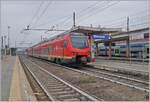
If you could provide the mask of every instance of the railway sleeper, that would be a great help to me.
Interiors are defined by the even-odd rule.
[[[63,100],[65,101],[80,101],[80,99],[76,98],[72,98],[68,99]]]
[[[47,98],[44,94],[42,95],[37,95],[40,96],[41,99],[44,100]]]
[[[63,89],[68,88],[66,86],[62,86],[56,87],[53,86],[48,88],[49,89]]]
[[[87,100],[88,102],[88,99],[86,97],[82,96],[78,93],[74,93],[76,94],[68,95],[64,95],[60,97],[63,98],[63,101],[75,99],[75,100],[82,101],[82,100],[85,101]],[[62,99],[61,98],[61,100],[62,100]]]
[[[59,100],[71,98],[77,98],[81,96],[78,94],[62,94],[64,95],[59,95],[58,98]]]
[[[52,84],[62,84],[62,83],[55,80],[48,80],[48,82],[50,82]]]
[[[62,89],[63,88],[59,89],[50,89],[51,92],[57,92],[64,91],[68,91],[72,89],[70,88],[66,88]]]
[[[53,86],[49,88],[58,89],[63,88],[67,88],[67,86]]]
[[[35,92],[32,94],[37,95],[45,95],[41,92]]]
[[[56,95],[69,94],[74,94],[76,92],[72,90],[68,91],[63,91],[52,93],[52,94]]]
[[[57,84],[55,85],[48,85],[48,87],[53,87],[51,88],[56,87],[61,87],[65,85],[61,84]]]
[[[57,82],[52,82],[54,83],[49,82],[51,83],[47,86],[54,86],[61,85],[65,85],[63,83]]]

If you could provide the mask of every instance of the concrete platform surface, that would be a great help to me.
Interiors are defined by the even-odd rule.
[[[15,65],[16,57],[14,57],[4,56],[3,60],[1,62],[1,68],[2,66],[1,71],[1,100],[4,101],[8,101],[9,99],[10,87],[12,75],[14,66]]]
[[[103,56],[96,56],[96,59],[111,60],[113,60],[125,62],[126,61],[127,63],[130,59],[132,63],[133,62],[138,62],[142,64],[142,63],[146,64],[148,64],[149,60],[148,58],[144,59],[140,58],[133,58],[119,57],[112,57],[110,58],[106,56],[105,57]],[[145,62],[146,63],[144,63],[144,62]]]
[[[31,100],[35,101],[36,99],[33,92],[32,91],[32,90],[25,75],[24,71],[21,65],[18,57],[12,56],[5,56],[3,60],[2,61],[2,93],[1,91],[2,97],[2,101],[27,101]]]
[[[139,64],[131,63],[127,62],[129,63],[124,63],[117,61],[108,60],[102,59],[96,59],[96,61],[92,63],[89,64],[96,66],[97,67],[107,67],[111,69],[117,69],[121,70],[134,71],[136,72],[147,73],[145,74],[149,73],[149,65],[147,64]]]

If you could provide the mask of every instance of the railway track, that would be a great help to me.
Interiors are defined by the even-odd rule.
[[[120,74],[118,76],[115,72],[114,74],[109,72],[110,71],[106,72],[103,72],[97,68],[94,68],[82,67],[81,70],[85,71],[92,74],[99,76],[104,79],[110,80],[110,81],[118,83],[124,85],[135,88],[141,90],[148,92],[149,92],[149,82],[136,79],[124,76]]]
[[[73,86],[61,79],[54,75],[38,65],[38,64],[35,63],[30,60],[29,60],[24,57],[22,57],[20,58],[22,62],[26,68],[36,80],[39,85],[39,86],[43,89],[39,91],[44,91],[45,95],[45,96],[43,94],[43,97],[48,97],[47,100],[47,101],[51,100],[52,101],[97,101],[99,100],[82,91]],[[38,88],[40,87],[35,87]]]
[[[82,67],[77,69],[77,68],[68,67],[66,66],[60,65],[46,61],[44,61],[50,64],[52,64],[63,68],[67,68],[67,69],[75,71],[81,73],[96,77],[102,79],[110,81],[114,83],[116,83],[127,86],[133,88],[143,91],[148,92],[148,94],[150,90],[149,89],[149,84],[148,82],[136,79],[127,77],[121,75],[117,75],[107,72],[102,72],[96,68],[94,68]]]
[[[99,69],[95,68],[82,67],[79,69],[75,69],[67,67],[70,69],[81,73],[82,73],[97,77],[98,78],[110,81],[114,83],[116,83],[127,86],[133,88],[143,91],[145,91],[149,93],[150,92],[149,87],[149,83],[145,81],[139,80],[132,78],[126,77],[121,75],[117,75],[107,72],[101,72]]]
[[[20,62],[23,68],[29,82],[35,96],[38,101],[51,101],[48,95],[44,90],[44,89],[41,84],[40,85],[37,79],[34,75],[23,62],[21,58],[19,56]]]

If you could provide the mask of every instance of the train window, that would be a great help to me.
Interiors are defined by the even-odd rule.
[[[51,53],[52,49],[52,46],[49,46],[49,50]]]
[[[119,53],[119,49],[115,49],[115,53]]]
[[[147,52],[149,55],[149,48],[147,48]]]
[[[48,48],[44,48],[44,54],[48,54]]]
[[[72,45],[74,48],[87,48],[88,46],[88,40],[87,36],[83,35],[80,36],[79,34],[79,36],[75,35],[71,35]]]
[[[64,44],[64,48],[66,48],[67,47],[67,43],[65,39]]]

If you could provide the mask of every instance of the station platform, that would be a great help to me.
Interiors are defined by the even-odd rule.
[[[36,99],[33,93],[29,83],[27,79],[23,69],[20,63],[18,56],[3,56],[3,58],[1,62],[2,65],[1,70],[1,101],[24,101],[35,100],[36,102]]]
[[[145,63],[141,64],[133,63],[132,62],[130,63],[129,61],[126,63],[119,61],[115,61],[107,59],[101,58],[97,58],[97,56],[95,62],[90,63],[90,65],[94,65],[95,67],[109,70],[120,70],[130,72],[137,74],[139,73],[145,75],[149,75],[149,64],[143,64]],[[141,63],[143,62],[138,62]]]
[[[130,61],[131,60],[131,62],[147,62],[148,65],[149,59],[148,58],[144,59],[140,58],[130,58],[130,59],[125,57],[111,57],[111,59],[109,57],[105,56],[96,56],[96,59],[101,59],[108,60],[113,60],[126,61]]]

